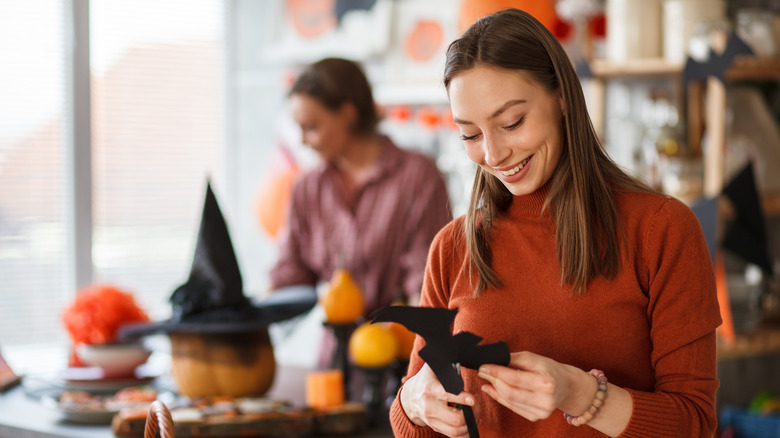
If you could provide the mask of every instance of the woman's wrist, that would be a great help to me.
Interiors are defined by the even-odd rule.
[[[580,415],[571,415],[565,412],[564,413],[564,417],[569,424],[575,426],[583,425],[589,422],[600,410],[604,403],[608,386],[608,379],[602,370],[594,369],[588,373],[596,379],[598,385],[598,389],[588,409]]]
[[[594,395],[598,390],[598,382],[587,372],[575,367],[571,367],[569,381],[569,395],[559,407],[562,411],[571,415],[577,416],[587,411],[591,404]]]

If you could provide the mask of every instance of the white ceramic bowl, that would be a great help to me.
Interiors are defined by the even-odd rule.
[[[96,345],[82,344],[78,345],[76,351],[81,361],[87,365],[99,367],[103,370],[105,378],[133,377],[137,367],[146,362],[149,357],[151,352],[139,343],[130,343],[128,344],[114,344]]]

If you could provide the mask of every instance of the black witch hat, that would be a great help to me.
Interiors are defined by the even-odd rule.
[[[316,304],[316,292],[309,286],[290,287],[276,292],[263,301],[253,301],[244,294],[242,278],[226,224],[210,184],[207,184],[205,201],[196,246],[188,280],[171,294],[172,315],[169,320],[153,323],[134,324],[123,326],[119,332],[120,338],[127,339],[159,332],[190,332],[221,333],[240,332],[265,328],[271,323],[291,318],[307,311]]]

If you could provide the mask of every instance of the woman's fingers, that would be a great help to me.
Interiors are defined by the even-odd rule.
[[[435,413],[432,412],[428,424],[432,429],[449,437],[468,437],[468,431],[462,411],[453,407],[447,407],[446,412],[439,411]]]
[[[557,401],[556,392],[559,387],[555,377],[556,373],[555,362],[541,356],[526,352],[512,353],[509,366],[487,365],[480,367],[479,375],[491,384],[483,386],[483,391],[501,404],[532,421],[548,417],[557,407]]]
[[[447,393],[426,363],[418,373],[406,382],[401,392],[401,404],[410,419],[416,424],[421,426],[426,425],[438,432],[451,437],[468,437],[468,432],[462,410],[455,408],[457,404],[473,406],[475,402],[474,395],[464,392],[456,395]]]
[[[451,437],[468,436],[468,432],[464,416],[462,410],[455,406],[462,405],[474,406],[474,396],[465,392],[455,395],[446,392],[437,380],[435,385],[431,385],[424,413],[425,417],[429,420],[428,424],[436,431]]]
[[[527,419],[531,421],[535,421],[549,417],[551,411],[540,408],[531,404],[527,404],[522,402],[509,400],[496,390],[495,386],[488,384],[482,386],[483,391],[499,403]]]
[[[484,370],[480,370],[479,376],[489,381],[502,396],[509,401],[531,405],[540,405],[545,409],[549,409],[554,410],[553,397],[557,385],[554,379],[549,375],[523,371],[502,367],[500,369]]]

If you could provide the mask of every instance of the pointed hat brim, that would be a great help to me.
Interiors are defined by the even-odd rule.
[[[307,312],[317,304],[317,296],[315,287],[308,285],[297,285],[278,289],[268,297],[261,300],[250,300],[250,304],[238,318],[234,313],[227,318],[221,319],[219,314],[211,312],[204,314],[203,318],[192,317],[182,321],[177,321],[172,319],[150,323],[135,323],[122,326],[117,333],[120,340],[126,341],[153,334],[179,332],[200,333],[236,333],[263,329],[274,323],[295,317]]]

